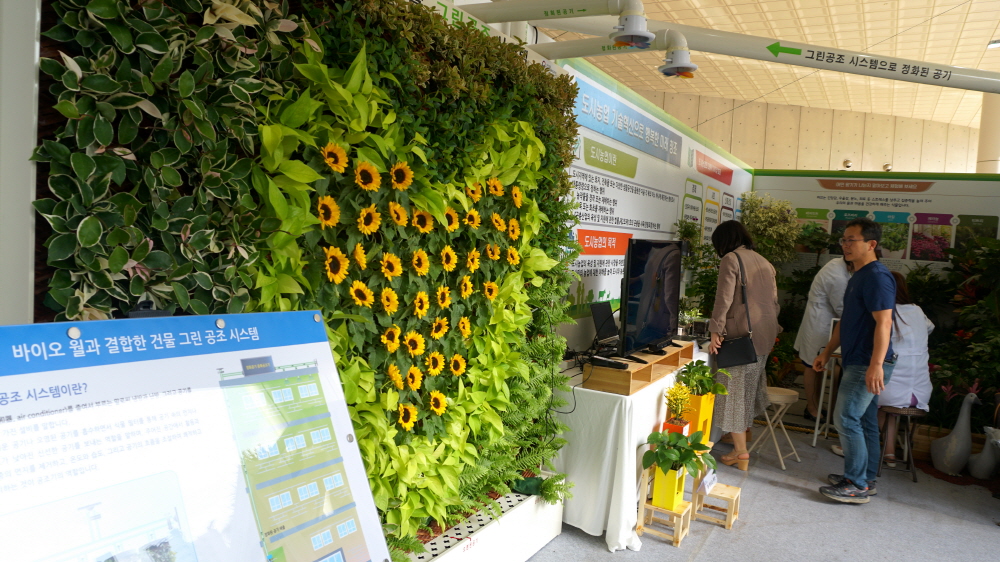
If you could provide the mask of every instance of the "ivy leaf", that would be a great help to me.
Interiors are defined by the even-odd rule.
[[[71,166],[77,177],[85,181],[91,176],[96,169],[96,163],[91,157],[81,152],[75,152],[70,156]]]
[[[303,183],[310,183],[323,177],[306,164],[298,160],[287,160],[280,163],[278,168],[280,172],[287,176],[292,180]]]
[[[156,32],[145,32],[139,34],[135,41],[136,45],[150,52],[158,54],[165,54],[169,49],[168,45],[165,39]]]
[[[58,51],[67,69],[73,73],[77,78],[78,80],[82,78],[83,74],[82,70],[78,63],[71,57],[60,51]]]
[[[80,116],[78,109],[73,101],[67,99],[59,102],[52,107],[55,109],[65,117],[69,119],[78,119]]]
[[[137,95],[129,93],[120,93],[112,96],[105,100],[109,104],[116,109],[128,109],[136,106],[144,99]]]
[[[102,74],[93,74],[83,78],[81,82],[81,87],[97,92],[107,94],[113,93],[121,89],[121,85],[110,77]]]
[[[116,0],[93,0],[85,6],[87,10],[99,18],[107,19],[116,18],[119,14]]]
[[[178,89],[179,93],[182,98],[189,98],[195,89],[195,83],[193,75],[190,71],[185,70],[178,79]]]
[[[48,245],[49,253],[48,258],[50,262],[63,260],[68,258],[75,253],[77,246],[77,240],[75,235],[71,234],[63,234],[53,239]]]
[[[177,300],[178,305],[183,309],[187,309],[189,305],[190,301],[188,290],[181,284],[177,282],[172,282],[171,285],[173,292]]]
[[[104,25],[122,52],[126,54],[131,54],[135,49],[131,32],[128,27],[117,22],[111,21],[106,21]]]
[[[91,247],[98,243],[103,232],[103,228],[99,219],[93,216],[87,216],[79,225],[77,231],[77,239],[82,247]]]

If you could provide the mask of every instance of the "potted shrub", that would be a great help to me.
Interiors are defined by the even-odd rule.
[[[703,437],[707,442],[714,409],[715,395],[728,395],[726,387],[721,383],[715,381],[715,377],[710,368],[702,359],[685,365],[677,374],[677,381],[687,387],[690,391],[690,413],[686,416],[690,419],[694,430],[701,433]],[[726,376],[731,376],[724,368],[716,371]]]
[[[667,409],[666,419],[661,427],[664,432],[676,432],[687,436],[690,431],[690,422],[682,417],[690,408],[691,393],[689,388],[678,381],[674,386],[665,391],[665,401]]]
[[[649,435],[647,442],[654,447],[644,453],[642,460],[643,470],[656,464],[656,475],[653,481],[653,495],[652,502],[654,506],[671,511],[677,511],[678,506],[683,499],[686,472],[694,477],[705,467],[716,469],[716,461],[711,455],[703,454],[710,449],[701,443],[702,436],[701,432],[696,432],[689,437],[678,433],[654,432]]]

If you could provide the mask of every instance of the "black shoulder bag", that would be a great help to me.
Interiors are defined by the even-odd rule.
[[[718,350],[716,361],[717,368],[725,368],[739,366],[754,363],[758,360],[752,338],[752,328],[749,309],[747,300],[746,277],[740,256],[734,251],[739,264],[743,302],[746,309],[749,334],[746,336],[724,340]]]

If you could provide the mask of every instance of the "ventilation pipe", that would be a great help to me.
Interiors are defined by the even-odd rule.
[[[653,34],[647,30],[647,21],[641,0],[508,0],[503,2],[489,2],[463,5],[461,9],[487,24],[492,24],[516,21],[561,19],[566,17],[617,16],[617,23],[612,19],[608,20],[609,25],[600,32],[602,36],[610,30],[609,39],[620,46],[646,48],[653,38]]]

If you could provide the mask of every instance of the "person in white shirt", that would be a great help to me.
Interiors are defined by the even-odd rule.
[[[912,303],[904,276],[900,272],[892,271],[897,287],[896,298],[897,307],[892,340],[893,349],[898,356],[892,377],[879,397],[879,407],[896,407],[900,408],[915,407],[929,412],[928,402],[933,389],[929,373],[928,335],[934,330],[934,325],[918,305]],[[891,417],[886,428],[885,451],[885,461],[889,467],[895,467],[896,417]],[[885,414],[879,410],[879,427],[884,423]]]

